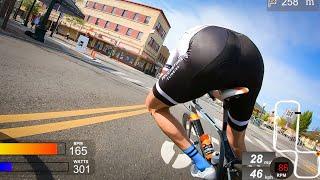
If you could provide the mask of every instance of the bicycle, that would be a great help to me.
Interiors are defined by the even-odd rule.
[[[186,131],[188,136],[191,140],[191,129],[193,128],[197,139],[194,142],[194,144],[199,151],[207,159],[203,150],[200,143],[200,138],[204,133],[200,119],[204,119],[208,121],[216,130],[220,137],[220,152],[219,161],[216,166],[218,179],[226,179],[230,180],[237,179],[241,179],[241,161],[235,155],[228,141],[226,133],[228,114],[229,106],[227,102],[234,98],[238,98],[240,96],[249,92],[249,89],[245,87],[235,87],[237,88],[227,89],[220,91],[221,99],[223,103],[223,119],[222,130],[217,125],[216,120],[210,117],[203,109],[199,104],[196,99],[191,101],[190,107],[187,107],[189,113],[183,113],[182,124]],[[211,99],[215,101],[215,97],[212,96],[210,92],[208,94]]]

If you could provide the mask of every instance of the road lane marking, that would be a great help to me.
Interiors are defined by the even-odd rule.
[[[266,151],[273,152],[273,150],[266,145],[261,141],[259,139],[255,138],[256,142],[266,150]],[[283,153],[281,152],[275,152],[277,153],[281,154],[280,155],[289,159],[292,161],[293,161],[293,160]]]
[[[25,121],[41,120],[46,119],[50,119],[66,117],[76,116],[93,114],[110,112],[126,110],[130,110],[134,109],[143,108],[146,106],[144,105],[134,105],[132,106],[113,107],[105,108],[90,109],[78,110],[70,111],[50,112],[40,113],[22,114],[4,115],[0,115],[0,123],[18,122]]]
[[[267,151],[272,152],[273,150],[267,146],[260,140],[256,138],[255,137],[256,142],[261,146]]]
[[[211,139],[212,143],[213,143],[219,146],[220,144],[219,140],[213,137],[211,137]]]
[[[143,110],[138,110],[120,113],[101,116],[96,117],[86,118],[74,120],[60,122],[37,125],[21,127],[2,129],[0,129],[0,133],[2,133],[8,136],[8,137],[0,137],[0,140],[2,140],[10,138],[17,138],[47,133],[59,131],[78,127],[90,125],[109,121],[122,118],[126,118],[132,116],[143,114],[148,112],[147,109],[141,109]]]
[[[253,141],[247,136],[245,136],[245,140],[246,140],[252,144],[253,144]]]
[[[173,161],[172,164],[172,168],[176,169],[180,169],[185,168],[191,164],[191,160],[187,155],[180,151],[176,152],[174,149],[175,144],[173,142],[169,141],[166,141],[162,144],[161,149],[161,156],[163,160],[166,164],[170,164],[171,161]],[[174,158],[175,156],[176,154],[176,158]]]
[[[128,76],[126,74],[118,71],[114,71],[110,73],[120,76]]]
[[[176,159],[172,165],[173,168],[176,169],[181,169],[186,167],[187,164],[187,166],[191,164],[191,159],[185,154],[178,154],[177,158]]]
[[[162,146],[161,149],[161,157],[162,157],[164,162],[167,164],[169,164],[175,153],[174,149],[173,151],[174,143],[169,141],[165,141]]]
[[[134,79],[122,76],[120,76],[121,78],[129,81],[132,82],[142,85],[144,84],[140,81],[135,79]]]
[[[266,150],[266,151],[273,152],[273,150],[266,145],[260,140],[256,138],[254,138],[256,142]],[[275,152],[277,153],[284,157],[285,157],[291,160],[292,162],[293,160],[283,153],[281,152]]]

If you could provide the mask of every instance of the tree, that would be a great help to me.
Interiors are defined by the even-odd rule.
[[[70,28],[72,25],[78,25],[76,24],[83,26],[84,24],[84,20],[80,18],[76,17],[66,14],[66,20],[69,24]]]
[[[255,109],[252,113],[252,114],[254,117],[258,117],[258,111],[255,111]]]
[[[279,117],[277,120],[277,125],[282,128],[286,126],[287,122],[284,118]]]
[[[262,117],[263,122],[264,121],[268,121],[268,118],[271,116],[267,113],[265,113]]]
[[[34,1],[35,0],[24,0],[22,4],[22,5],[25,9],[27,13],[30,9]],[[38,15],[41,10],[41,7],[39,2],[36,2],[32,10],[31,15]]]
[[[74,17],[74,19],[75,23],[81,25],[82,27],[85,23],[86,22],[82,19],[78,17]]]
[[[300,116],[299,129],[299,133],[302,132],[306,132],[306,131],[311,123],[312,122],[312,118],[313,112],[309,111],[307,111],[303,113]],[[291,127],[292,129],[296,129],[297,121],[297,117]]]

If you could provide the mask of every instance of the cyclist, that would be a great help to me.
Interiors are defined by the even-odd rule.
[[[218,98],[217,90],[232,88],[242,86],[249,88],[249,93],[243,95],[236,99],[230,100],[230,105],[227,133],[228,140],[238,158],[241,158],[242,152],[247,150],[244,141],[245,135],[245,130],[247,126],[253,110],[255,102],[261,88],[264,72],[264,66],[262,57],[258,49],[252,41],[244,35],[222,27],[204,25],[195,27],[185,32],[180,40],[176,51],[171,54],[163,70],[163,74],[156,83],[146,99],[146,106],[160,128],[181,150],[191,158],[194,163],[191,168],[191,176],[208,179],[214,179],[216,173],[214,167],[207,162],[205,158],[201,156],[197,150],[188,138],[184,129],[177,119],[170,113],[169,107],[195,99],[200,97],[212,90],[214,96]]]

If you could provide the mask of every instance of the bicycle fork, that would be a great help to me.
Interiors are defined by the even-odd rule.
[[[212,153],[214,152],[213,146],[211,140],[211,139],[208,134],[205,134],[201,123],[199,115],[198,116],[197,112],[192,112],[189,117],[190,124],[193,128],[197,137],[198,137],[198,142],[194,142],[196,145],[196,143],[200,143],[201,152],[203,156],[207,159],[207,161],[211,162],[212,157]]]

